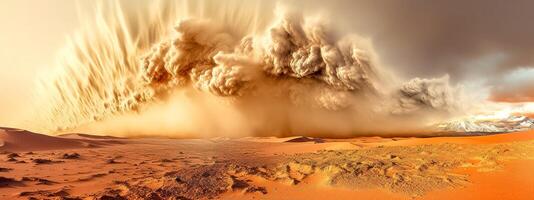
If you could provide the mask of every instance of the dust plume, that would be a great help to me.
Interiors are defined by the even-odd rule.
[[[126,135],[162,135],[179,137],[234,136],[259,135],[325,135],[346,136],[361,133],[394,131],[400,128],[404,130],[418,130],[432,120],[459,112],[457,89],[449,85],[448,76],[437,79],[414,79],[404,83],[389,70],[382,67],[369,39],[337,30],[321,16],[307,15],[280,3],[247,1],[213,2],[200,1],[154,2],[148,7],[126,9],[122,3],[108,1],[97,6],[95,24],[89,25],[70,42],[60,59],[58,72],[42,80],[43,88],[39,89],[41,128],[57,132],[77,130],[92,131]],[[260,8],[272,8],[268,13],[258,12]]]

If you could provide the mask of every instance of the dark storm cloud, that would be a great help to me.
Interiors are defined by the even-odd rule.
[[[324,5],[323,1],[315,1],[322,7],[332,10],[333,19],[341,22],[343,28],[348,27],[364,35],[371,37],[384,63],[395,68],[409,76],[434,76],[449,73],[452,80],[459,80],[472,77],[481,74],[499,77],[503,71],[522,66],[534,66],[534,11],[534,1],[525,0],[503,1],[496,0],[442,1],[415,0],[403,1],[340,0],[327,2],[332,5]],[[468,64],[491,56],[501,56],[497,63],[491,63],[496,67],[478,66],[476,70]],[[315,2],[306,1],[306,5],[313,6]]]

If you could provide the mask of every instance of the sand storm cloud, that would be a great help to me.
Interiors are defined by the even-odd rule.
[[[249,36],[242,38],[237,38],[229,31],[210,21],[187,20],[180,22],[176,29],[179,33],[179,37],[171,41],[167,41],[154,48],[152,52],[142,60],[142,73],[147,85],[151,86],[156,91],[163,89],[178,87],[190,84],[197,89],[219,96],[241,96],[269,81],[275,89],[282,85],[278,82],[293,81],[297,84],[315,85],[339,92],[374,92],[379,81],[377,75],[376,69],[371,60],[371,55],[358,44],[358,40],[349,40],[337,41],[333,39],[320,27],[304,27],[302,16],[295,14],[283,14],[275,25],[269,29],[265,35],[255,37]]]
[[[162,6],[162,2],[154,3],[153,9],[132,16],[118,3],[103,3],[97,10],[95,30],[96,34],[82,33],[76,36],[60,61],[59,72],[45,80],[39,94],[44,103],[39,116],[46,129],[57,131],[82,129],[143,134],[168,134],[194,136],[240,135],[335,134],[352,134],[363,131],[380,130],[384,122],[396,127],[392,121],[398,115],[426,115],[434,113],[453,113],[457,107],[452,98],[455,91],[449,84],[447,78],[433,80],[415,79],[404,84],[394,80],[390,71],[381,67],[371,41],[354,33],[345,33],[337,30],[319,16],[308,16],[277,3],[268,14],[246,13],[240,7],[220,9],[218,14],[198,14],[198,9],[202,10],[204,5],[192,6],[188,0],[179,3]],[[266,2],[253,2],[250,6],[255,7]],[[414,121],[409,124],[424,125]]]

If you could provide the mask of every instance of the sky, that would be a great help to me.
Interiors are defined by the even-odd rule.
[[[449,74],[453,82],[479,87],[481,91],[486,91],[490,100],[511,102],[534,101],[534,38],[534,26],[532,25],[534,1],[523,0],[511,1],[485,0],[462,1],[456,0],[435,2],[422,0],[400,1],[342,0],[327,2],[322,0],[300,1],[285,1],[309,12],[326,11],[327,15],[341,31],[356,33],[371,39],[382,63],[408,78],[419,77],[434,77]],[[30,108],[32,101],[32,91],[40,74],[53,69],[56,56],[65,43],[66,38],[80,27],[78,16],[92,1],[84,1],[78,6],[79,1],[63,0],[1,0],[0,8],[0,125],[13,125],[17,115]]]
[[[63,45],[68,34],[72,33],[77,28],[78,24],[75,1],[67,0],[49,0],[43,1],[21,0],[2,0],[0,3],[0,95],[0,125],[10,125],[16,116],[30,107],[33,88],[39,73],[52,69],[56,54]]]

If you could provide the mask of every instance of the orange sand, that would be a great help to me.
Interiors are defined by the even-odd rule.
[[[534,140],[534,131],[485,136],[463,137],[409,138],[391,138],[369,137],[362,138],[326,140],[322,143],[306,142],[284,143],[288,138],[254,138],[222,140],[127,139],[106,138],[94,138],[82,135],[70,135],[63,137],[52,137],[19,130],[10,129],[0,132],[0,139],[4,143],[0,150],[20,152],[21,157],[17,160],[23,160],[28,163],[17,163],[4,161],[5,156],[1,155],[0,167],[12,168],[7,172],[0,172],[0,176],[19,179],[23,177],[36,177],[48,179],[57,183],[50,185],[37,184],[32,182],[17,186],[0,188],[0,199],[28,199],[18,195],[22,192],[45,190],[58,190],[67,186],[70,195],[82,196],[98,192],[116,185],[114,181],[128,181],[143,180],[161,176],[167,172],[202,165],[211,165],[220,160],[247,158],[251,156],[283,156],[327,150],[361,149],[382,146],[395,146],[452,143],[481,145],[521,141]],[[467,174],[471,183],[464,187],[436,190],[414,199],[534,199],[534,160],[514,160],[503,162],[505,167],[501,170],[486,172],[480,172],[470,168],[457,169],[459,174]],[[299,185],[270,181],[256,177],[250,177],[254,185],[267,188],[268,193],[245,193],[241,190],[227,192],[221,195],[221,199],[373,199],[412,199],[407,194],[395,193],[383,189],[347,188],[335,187],[325,184],[328,177],[318,174],[306,178]],[[73,152],[81,153],[81,158],[77,160],[61,160],[61,154]],[[31,162],[36,158],[45,158],[63,162],[40,165]],[[106,164],[108,159],[115,159],[119,162],[115,164]],[[164,159],[170,159],[172,162],[160,162]],[[24,154],[29,151],[34,151],[34,154]]]

